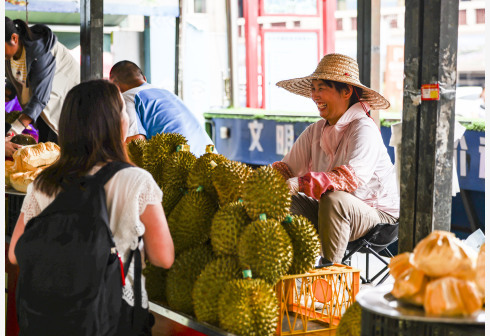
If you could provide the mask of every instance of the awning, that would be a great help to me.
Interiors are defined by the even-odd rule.
[[[179,17],[179,0],[104,0],[104,14],[113,15],[132,15],[155,16],[164,16]],[[28,12],[45,12],[68,13],[80,13],[80,0],[28,0]],[[25,11],[25,1],[21,0],[5,0],[5,11]]]

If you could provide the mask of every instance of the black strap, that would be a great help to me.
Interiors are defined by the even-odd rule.
[[[132,167],[132,165],[128,163],[115,161],[113,161],[108,163],[104,166],[93,176],[94,178],[94,182],[99,183],[97,184],[105,185],[110,179],[113,175],[114,175],[120,170],[128,167]]]
[[[142,271],[141,254],[139,249],[139,245],[142,238],[143,237],[139,237],[137,246],[135,250],[131,250],[129,255],[124,265],[124,271],[125,277],[128,273],[130,264],[134,256],[134,284],[133,288],[134,296],[134,306],[132,320],[132,326],[137,329],[146,321],[148,313],[146,309],[143,309],[142,304],[142,280],[141,282]]]

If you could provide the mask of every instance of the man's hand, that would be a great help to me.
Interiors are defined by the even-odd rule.
[[[299,190],[299,186],[298,177],[292,177],[287,180],[287,184],[290,190],[290,194],[293,195],[294,195],[298,194]]]
[[[12,157],[16,150],[20,148],[22,148],[22,146],[11,142],[11,137],[6,137],[5,140],[5,156],[8,157]]]

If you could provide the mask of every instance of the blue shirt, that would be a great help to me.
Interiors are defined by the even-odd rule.
[[[211,139],[206,132],[196,117],[184,104],[180,98],[168,90],[156,88],[144,82],[138,89],[134,96],[134,104],[137,116],[136,120],[139,134],[145,135],[148,139],[159,133],[177,133],[182,134],[186,138],[192,153],[198,157],[205,153],[206,145],[213,144]]]

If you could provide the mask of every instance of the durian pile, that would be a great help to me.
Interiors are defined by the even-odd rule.
[[[214,153],[214,146],[208,144],[205,154],[197,159],[190,151],[185,138],[178,133],[159,134],[148,140],[135,140],[128,144],[129,156],[135,164],[149,171],[163,191],[163,205],[174,244],[176,256],[175,262],[168,271],[151,265],[144,269],[149,299],[186,314],[195,316],[197,320],[211,324],[238,335],[273,335],[276,329],[278,320],[278,303],[273,287],[283,275],[304,273],[312,269],[320,252],[319,238],[313,225],[306,218],[289,215],[291,198],[287,184],[280,174],[268,165],[253,169],[244,164]]]
[[[452,233],[444,231],[435,231],[419,242],[412,253],[406,252],[391,259],[389,266],[390,273],[395,279],[392,295],[402,301],[423,307],[427,315],[436,316],[468,316],[482,309],[485,301],[485,244],[482,245],[478,253],[467,246]]]

